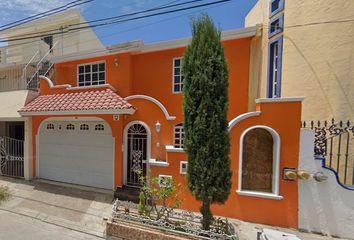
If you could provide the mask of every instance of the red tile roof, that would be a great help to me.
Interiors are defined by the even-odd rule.
[[[92,110],[123,110],[134,109],[134,107],[116,93],[110,89],[105,89],[103,90],[95,90],[80,92],[67,93],[48,95],[43,95],[39,96],[32,101],[28,104],[19,110],[19,112],[52,112],[69,111]]]

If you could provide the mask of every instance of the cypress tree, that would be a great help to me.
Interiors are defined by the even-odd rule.
[[[188,165],[187,174],[188,186],[194,196],[198,200],[202,202],[201,212],[203,216],[202,224],[204,230],[209,230],[213,220],[213,216],[210,209],[210,205],[214,203],[223,204],[227,199],[230,193],[231,185],[231,175],[229,154],[230,146],[227,117],[228,105],[228,72],[223,47],[221,43],[221,34],[215,26],[211,18],[205,14],[192,21],[192,42],[187,48],[183,60],[183,73],[184,77],[183,96],[184,127],[185,135],[184,148],[188,155]]]

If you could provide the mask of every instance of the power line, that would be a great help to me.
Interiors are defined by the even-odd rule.
[[[35,40],[26,42],[24,42],[15,44],[11,44],[10,47],[14,47],[18,46],[25,45],[38,42],[38,39]],[[166,6],[182,0],[173,0],[175,1],[171,1],[165,4],[160,5],[156,6],[156,8]],[[92,30],[90,29],[85,29],[87,30],[82,30],[82,32],[86,32]],[[48,32],[47,31],[43,31],[45,32],[37,32],[33,34],[42,33]],[[89,42],[97,39],[95,38],[93,40],[85,41],[82,42]],[[73,33],[80,31],[81,30],[77,30],[72,32]],[[70,36],[66,36],[62,39],[65,39]],[[24,34],[27,35],[34,35],[32,34]],[[74,44],[72,45],[71,45],[68,47],[76,45]],[[130,6],[134,4],[131,4],[127,6]],[[53,31],[52,30],[48,30],[49,33],[49,31]],[[178,15],[181,16],[183,15]],[[79,0],[81,1],[83,0]],[[22,36],[24,36],[23,34]]]
[[[128,17],[141,14],[144,13],[152,12],[165,9],[176,7],[183,5],[187,5],[193,3],[202,1],[206,1],[204,0],[194,0],[190,1],[177,4],[171,5],[171,3],[176,2],[178,1],[173,1],[169,3],[156,7],[144,10],[116,16],[89,21],[71,24],[66,26],[65,31],[70,31],[70,29],[69,28],[74,26],[81,25],[85,24],[86,25],[90,23],[101,22],[109,20],[120,19],[125,18],[123,17]],[[33,36],[35,36],[39,34],[52,34],[58,31],[61,33],[65,30],[64,29],[60,29],[56,28],[56,29],[47,30],[34,33],[25,34],[21,35],[22,37],[35,35]],[[11,39],[12,38],[8,39],[11,40]],[[87,27],[89,26],[84,26]]]
[[[150,17],[168,14],[171,13],[183,11],[206,6],[213,5],[228,2],[233,0],[218,0],[220,1],[216,1],[208,3],[191,6],[172,10],[155,13],[147,15],[120,20],[112,21],[98,24],[90,26],[86,26],[74,28],[59,32],[52,32],[51,35],[55,35],[68,33],[71,31],[80,30],[90,28],[100,27],[109,25],[114,24],[131,21]],[[0,40],[0,42],[9,42],[14,41],[23,40],[47,36],[48,34],[43,35],[39,34],[39,35],[27,37],[23,37],[4,40]]]
[[[190,15],[201,12],[202,11],[220,6],[220,5],[224,5],[227,3],[222,3],[222,4],[215,6],[206,7],[199,10],[187,13],[184,13],[173,17],[167,18],[154,22],[147,24],[143,24],[139,26],[121,31],[106,35],[105,35],[100,38],[105,38],[121,34],[127,32],[133,31],[137,29],[143,28],[147,26],[154,25],[159,23],[168,21],[184,16]],[[107,49],[96,49],[98,50],[93,50],[85,52],[84,54],[98,54],[102,53],[103,54],[107,52]],[[94,41],[96,39],[90,39],[92,40],[83,41],[80,43],[85,43]],[[75,46],[75,44],[71,44],[73,45],[66,46],[65,48],[73,46]]]
[[[15,27],[32,21],[48,16],[67,10],[74,7],[94,1],[95,0],[77,0],[69,3],[60,7],[55,8],[51,10],[46,11],[32,16],[28,17],[0,26],[0,31],[4,31]]]

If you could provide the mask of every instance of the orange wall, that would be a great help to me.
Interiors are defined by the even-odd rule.
[[[257,105],[258,111],[261,111],[261,115],[256,117],[251,117],[240,122],[233,127],[230,133],[231,137],[231,150],[230,154],[231,162],[231,167],[233,172],[231,193],[225,205],[219,205],[215,204],[212,209],[214,214],[224,216],[241,219],[247,221],[286,227],[292,227],[296,228],[298,223],[297,219],[298,213],[298,186],[296,181],[286,181],[282,180],[282,170],[284,167],[297,168],[298,166],[300,135],[299,137],[300,127],[299,123],[301,118],[301,102],[286,102],[282,103],[263,103]],[[283,199],[277,200],[237,195],[236,191],[238,187],[239,161],[239,147],[241,134],[248,128],[256,125],[264,125],[272,128],[279,134],[281,139],[280,154],[280,179],[279,192]],[[172,175],[174,180],[181,183],[187,188],[186,183],[185,175],[180,175],[179,162],[187,160],[187,156],[183,153],[167,153],[168,157],[169,167],[152,167],[152,174],[157,177],[159,174],[168,175]],[[182,207],[190,210],[199,211],[200,203],[195,200],[188,190],[183,194],[184,202]]]
[[[172,115],[176,116],[179,122],[183,120],[182,111],[182,94],[173,94],[172,89],[172,74],[173,58],[183,56],[185,48],[179,48],[154,52],[133,54],[127,53],[110,55],[55,64],[55,85],[70,84],[77,87],[77,65],[80,64],[102,61],[106,61],[106,82],[113,86],[121,97],[138,94],[142,94],[154,97],[162,103],[169,111]],[[231,40],[223,42],[229,71],[229,95],[230,99],[229,116],[229,120],[240,114],[247,112],[248,104],[248,87],[249,75],[250,53],[250,46],[251,38],[245,38],[243,39]],[[118,66],[115,66],[115,59],[118,59]]]
[[[183,56],[184,48],[146,53],[131,53],[118,54],[62,63],[55,65],[55,83],[76,85],[77,64],[87,63],[102,60],[106,61],[106,78],[108,83],[113,86],[122,97],[138,94],[148,95],[160,101],[167,109],[170,115],[177,116],[175,120],[167,120],[160,108],[155,104],[149,101],[141,99],[136,99],[128,101],[136,108],[135,114],[122,116],[118,122],[113,122],[111,115],[97,115],[105,120],[111,125],[116,142],[115,171],[115,178],[116,186],[122,186],[122,154],[121,149],[123,138],[123,129],[129,122],[137,120],[142,121],[149,126],[152,138],[151,147],[151,158],[155,158],[168,161],[169,167],[161,167],[151,166],[152,175],[164,174],[173,176],[175,180],[185,185],[185,176],[179,173],[180,160],[188,160],[185,153],[166,153],[165,145],[173,145],[173,126],[183,121],[182,108],[182,94],[172,94],[172,58]],[[263,113],[259,116],[246,119],[235,126],[231,131],[231,166],[233,171],[231,195],[225,205],[216,205],[212,207],[215,214],[255,222],[288,227],[297,227],[297,183],[280,180],[280,194],[285,198],[280,201],[253,197],[241,196],[236,194],[238,183],[239,143],[240,136],[244,130],[251,126],[258,125],[266,125],[276,130],[281,138],[281,170],[284,166],[297,168],[299,149],[299,127],[301,107],[301,102],[287,102],[285,103],[265,103],[256,105],[258,109]],[[229,108],[228,119],[230,120],[243,113],[247,112],[248,102],[249,69],[250,55],[250,38],[226,41],[224,45],[229,71]],[[186,190],[183,195],[184,201],[183,208],[199,211],[199,203],[195,201],[190,192]],[[40,122],[51,116],[33,117],[33,137],[37,135]],[[59,90],[48,89],[45,84],[41,84],[41,94],[46,94],[67,91],[63,88]],[[154,126],[158,120],[161,124],[161,132],[157,133]],[[114,63],[116,58],[119,62],[117,67]],[[159,141],[160,147],[156,146]]]

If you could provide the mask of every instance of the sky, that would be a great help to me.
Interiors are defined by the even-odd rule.
[[[216,25],[222,30],[228,30],[244,27],[244,18],[258,0],[231,0],[233,1],[196,9],[143,19],[96,28],[94,30],[104,45],[110,45],[135,40],[142,40],[146,43],[163,41],[191,36],[190,26],[191,18],[202,13],[207,13],[212,17]],[[87,21],[130,13],[155,7],[170,3],[175,4],[181,3],[187,0],[114,0],[95,0],[79,7],[81,13]],[[73,0],[0,0],[0,26],[8,23],[64,5]],[[214,0],[205,0],[205,2],[211,2]]]

